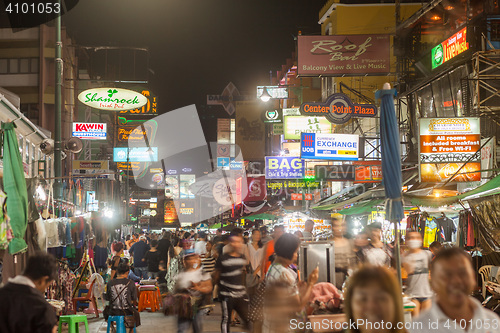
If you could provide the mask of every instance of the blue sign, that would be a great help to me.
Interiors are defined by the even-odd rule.
[[[343,160],[349,160],[358,161],[359,135],[345,134],[331,134],[309,133],[301,133],[301,158],[306,159]]]
[[[230,165],[230,170],[242,170],[244,167],[244,162],[242,161],[235,161],[234,158],[231,158]]]
[[[303,162],[300,158],[296,157],[288,157],[274,156],[272,157],[265,157],[265,161],[266,165],[265,171],[266,179],[303,179],[305,175],[305,167]]]
[[[217,167],[220,169],[224,168],[225,169],[229,168],[230,160],[230,158],[228,157],[218,157],[217,160]]]
[[[130,148],[124,147],[113,148],[113,162],[153,162],[158,161],[158,147],[134,147]]]

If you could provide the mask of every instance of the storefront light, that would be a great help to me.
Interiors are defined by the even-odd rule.
[[[268,102],[271,98],[272,97],[267,90],[267,89],[265,86],[263,89],[263,92],[261,96],[260,95],[260,99],[264,102]]]
[[[43,201],[47,199],[46,196],[46,194],[44,190],[41,185],[39,185],[36,190],[37,196],[38,194],[39,199]]]

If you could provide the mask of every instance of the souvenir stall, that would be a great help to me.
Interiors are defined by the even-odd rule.
[[[316,235],[322,233],[331,233],[331,220],[321,219],[315,218],[300,212],[291,212],[286,214],[281,218],[278,219],[276,224],[281,224],[285,226],[285,232],[292,233],[299,231],[303,231],[305,227],[305,222],[308,220],[313,220],[315,224],[314,225],[314,232]]]

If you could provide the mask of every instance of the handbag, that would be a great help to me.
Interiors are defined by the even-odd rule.
[[[255,291],[254,295],[250,298],[249,309],[249,314],[248,316],[250,321],[263,321],[263,313],[264,297],[266,289],[266,280],[264,280],[258,284]]]
[[[248,288],[252,288],[256,286],[259,282],[260,281],[259,276],[255,275],[254,276],[254,271],[251,266],[252,265],[248,265],[247,268],[247,272],[245,278],[246,287]]]
[[[190,295],[186,293],[182,293],[174,294],[169,293],[165,297],[163,301],[163,305],[164,313],[167,316],[173,315],[177,315],[179,319],[187,319],[189,320],[193,318],[194,314],[194,309],[192,300]]]

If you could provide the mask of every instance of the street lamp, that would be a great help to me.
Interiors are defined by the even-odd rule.
[[[262,95],[259,98],[264,102],[268,102],[272,97],[267,90],[267,87],[265,87],[264,86],[263,91]]]

